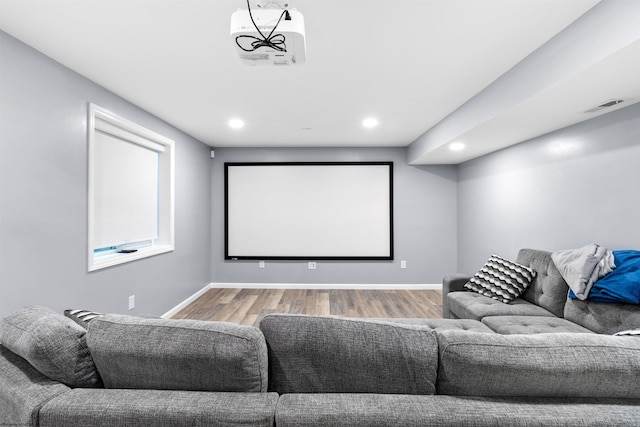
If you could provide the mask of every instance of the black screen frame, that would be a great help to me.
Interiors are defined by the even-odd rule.
[[[225,162],[224,168],[224,260],[331,260],[378,261],[389,261],[394,260],[394,218],[393,161],[364,161],[360,162]],[[311,255],[307,254],[302,256],[294,254],[281,255],[275,255],[255,253],[230,253],[229,202],[229,168],[244,167],[276,167],[299,166],[372,166],[386,166],[388,170],[388,186],[389,190],[388,203],[389,227],[388,248],[384,254],[376,255]]]

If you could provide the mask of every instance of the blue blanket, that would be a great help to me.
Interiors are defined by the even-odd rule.
[[[618,250],[613,252],[616,268],[605,276],[594,283],[587,298],[588,300],[596,302],[604,302],[623,303],[640,304],[640,251],[634,250]],[[569,291],[569,298],[577,298],[573,291]]]

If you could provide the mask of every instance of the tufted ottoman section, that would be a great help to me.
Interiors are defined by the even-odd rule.
[[[475,292],[453,292],[447,295],[449,308],[457,317],[478,320],[488,316],[547,316],[554,317],[552,313],[545,309],[520,298],[508,304],[489,298]]]
[[[375,319],[378,320],[404,324],[426,326],[436,331],[449,330],[463,330],[477,332],[494,333],[490,328],[478,320],[466,319],[443,319],[421,318],[387,318],[383,319]]]
[[[566,332],[579,333],[593,333],[592,331],[562,318],[553,317],[531,316],[490,316],[482,319],[482,323],[498,334],[527,334],[550,333],[562,333]]]

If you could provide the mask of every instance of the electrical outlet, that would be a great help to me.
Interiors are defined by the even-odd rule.
[[[406,260],[401,260],[400,264],[400,268],[402,269],[406,269],[407,268],[407,264]]]
[[[264,269],[265,267],[265,261],[261,260],[260,262],[259,260],[259,268]]]
[[[308,269],[313,270],[317,269],[316,268],[316,262],[309,262],[308,265]]]
[[[129,310],[131,310],[135,308],[135,295],[130,295],[128,299],[128,306]]]

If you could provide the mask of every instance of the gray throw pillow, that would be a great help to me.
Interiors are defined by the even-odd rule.
[[[0,340],[5,347],[26,360],[35,368],[48,377],[72,387],[101,387],[101,380],[86,344],[85,335],[87,331],[71,320],[48,308],[39,306],[30,306],[16,311],[5,318],[0,323]]]

